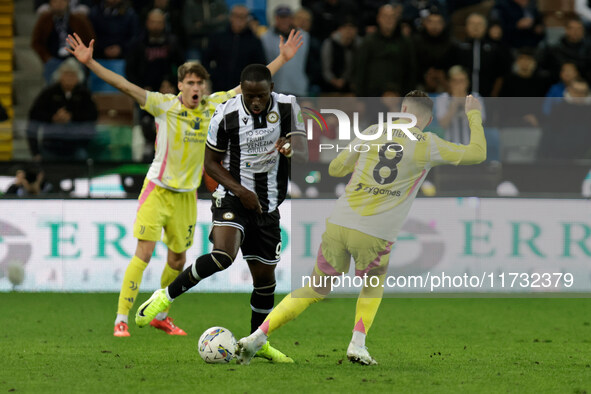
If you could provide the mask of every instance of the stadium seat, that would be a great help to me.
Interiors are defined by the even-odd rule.
[[[506,127],[500,130],[501,161],[505,163],[531,163],[535,161],[536,155],[543,131],[539,128],[527,127]]]

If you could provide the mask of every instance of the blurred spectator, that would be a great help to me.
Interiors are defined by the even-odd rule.
[[[386,4],[391,3],[391,0],[362,0],[358,1],[360,10],[359,11],[361,16],[360,19],[360,26],[361,30],[360,35],[375,33],[377,30],[376,20],[379,8]]]
[[[540,146],[539,157],[545,159],[591,159],[591,134],[588,129],[591,122],[591,99],[588,82],[581,78],[576,78],[568,84],[563,101],[553,106],[551,114],[544,122],[542,139]]]
[[[312,13],[307,9],[301,8],[294,13],[293,18],[293,26],[295,29],[304,31],[308,33],[309,43],[309,50],[306,67],[306,71],[309,81],[309,87],[310,95],[316,96],[319,92],[324,90],[326,86],[324,82],[322,64],[321,60],[322,41],[310,35],[311,32],[313,17]]]
[[[449,91],[441,94],[435,98],[435,116],[437,121],[430,125],[430,129],[436,132],[443,129],[445,138],[452,142],[466,145],[470,143],[470,128],[468,120],[465,114],[465,110],[464,106],[468,93],[480,100],[483,124],[487,116],[484,99],[478,93],[474,92],[469,93],[469,77],[467,71],[458,65],[451,67],[448,73],[449,81]],[[498,129],[489,127],[484,127],[485,135],[487,142],[487,161],[500,161],[500,138]]]
[[[497,43],[491,41],[486,38],[487,26],[487,22],[484,16],[479,14],[471,14],[466,21],[466,40],[455,44],[454,59],[471,75],[471,86],[470,90],[486,97],[492,96],[496,85],[496,95],[502,82],[502,76],[506,74],[510,71],[511,63],[509,59],[502,55],[502,50]]]
[[[267,0],[225,0],[227,6],[231,9],[237,5],[241,5],[246,6],[250,10],[250,14],[253,20],[257,20],[260,25],[270,25],[270,21],[267,20],[266,14],[268,6],[267,5]]]
[[[428,85],[425,81],[426,78],[434,78],[440,81],[445,80],[445,74],[449,68],[453,65],[453,46],[445,20],[435,7],[429,11],[425,11],[420,30],[413,38],[417,58],[418,76],[424,86]]]
[[[144,24],[150,12],[154,9],[161,10],[165,18],[165,32],[174,35],[183,49],[186,45],[186,40],[183,22],[183,14],[184,12],[183,7],[184,0],[149,0],[140,13],[139,23]]]
[[[326,91],[330,92],[351,93],[354,79],[354,68],[357,50],[361,42],[357,34],[357,27],[352,18],[346,18],[341,23],[338,29],[328,38],[323,42],[321,58],[322,62],[322,73],[326,87]]]
[[[457,40],[462,41],[465,39],[465,24],[468,16],[475,13],[487,16],[495,4],[495,0],[447,0],[447,10],[450,16],[452,30],[452,34]],[[504,0],[496,0],[500,2]]]
[[[460,144],[466,145],[470,143],[470,128],[465,112],[464,106],[466,97],[469,93],[469,78],[467,72],[461,66],[457,65],[450,68],[448,74],[449,88],[448,92],[444,92],[435,99],[435,115],[440,126],[446,130],[445,138],[449,141]],[[474,97],[478,98],[482,106],[482,117],[484,123],[486,116],[485,108],[483,101],[477,93],[472,93]]]
[[[500,94],[501,97],[544,97],[550,85],[548,77],[542,71],[538,70],[537,63],[532,49],[522,48],[518,54],[513,66],[512,72],[503,78],[503,82]],[[525,126],[532,127],[538,127],[542,109],[541,101],[532,99],[521,99],[518,104],[514,101],[512,106],[505,106],[502,112],[501,123],[504,125],[519,127]]]
[[[24,169],[20,169],[16,171],[16,176],[13,184],[6,190],[5,195],[12,196],[24,197],[44,195],[52,191],[53,186],[44,179],[44,172],[38,165],[30,164]]]
[[[145,141],[142,159],[143,162],[150,162],[153,160],[155,151],[156,135],[157,131],[154,117],[146,111],[140,110],[139,121]],[[171,75],[163,77],[158,91],[163,94],[170,94],[177,95],[178,91],[176,87],[176,78]]]
[[[294,13],[293,20],[293,24],[295,28],[300,29],[309,33],[311,33],[313,19],[313,15],[308,9],[302,8],[299,9],[295,8],[290,8],[298,10]]]
[[[286,6],[293,10],[302,10],[302,0],[266,0],[267,9],[266,10],[266,16],[269,27],[274,27],[274,11],[277,7],[282,6]],[[308,9],[304,9],[309,16],[309,21],[310,25],[307,29],[302,27],[298,25],[297,19],[301,17],[307,18],[307,16],[302,14],[294,13],[294,25],[296,25],[303,30],[310,32],[312,20],[312,14]]]
[[[338,27],[339,21],[349,15],[358,15],[358,10],[356,5],[353,1],[345,0],[321,0],[313,4],[311,8],[313,15],[312,36],[322,41],[330,36]]]
[[[228,20],[228,11],[224,0],[187,0],[184,7],[183,14],[183,24],[187,41],[186,45],[187,49],[186,58],[192,60],[202,60],[204,52],[208,46],[208,37],[213,34],[220,33],[226,28]]]
[[[203,61],[204,66],[211,72],[212,91],[224,91],[232,89],[239,84],[241,71],[248,65],[253,63],[266,64],[264,52],[261,42],[248,26],[250,15],[249,9],[241,5],[234,5],[230,12],[230,25],[225,31],[213,35],[209,41],[209,48],[206,52]]]
[[[76,32],[84,42],[88,42],[95,36],[93,28],[87,17],[81,14],[71,14],[69,11],[68,0],[50,0],[49,5],[50,11],[39,16],[33,30],[31,43],[32,47],[39,56],[44,64],[44,68],[43,75],[46,82],[50,82],[53,74],[65,58],[69,57],[69,53],[66,50],[67,45],[66,41],[67,35]]]
[[[273,77],[274,83],[274,91],[286,94],[292,94],[298,96],[308,96],[309,79],[306,72],[310,47],[310,37],[308,33],[300,30],[302,32],[303,44],[295,56],[278,71]],[[291,9],[285,6],[280,6],[274,11],[275,19],[274,28],[268,30],[261,38],[266,58],[268,62],[276,58],[279,54],[279,50],[280,36],[285,41],[293,27],[293,17]]]
[[[499,0],[492,12],[492,17],[500,22],[502,27],[504,41],[513,48],[531,47],[534,48],[541,42],[544,37],[544,27],[542,17],[537,8],[536,0]]]
[[[165,32],[165,14],[159,9],[154,9],[147,15],[146,24],[146,31],[144,35],[135,45],[126,62],[126,75],[131,82],[147,90],[152,91],[158,90],[162,93],[169,93],[176,94],[176,80],[171,76],[177,74],[177,69],[184,61],[183,51],[177,43],[176,38],[170,34]],[[154,147],[156,136],[155,122],[152,115],[136,107],[139,114],[139,120],[146,143],[143,157],[143,161],[147,162],[151,161],[154,155]]]
[[[591,80],[591,44],[585,38],[585,32],[583,24],[580,19],[572,18],[567,22],[564,36],[560,39],[559,43],[546,49],[543,54],[541,62],[541,66],[550,73],[553,77],[558,77],[561,65],[567,62],[574,63],[581,72],[584,78]]]
[[[88,14],[92,5],[92,0],[69,0],[69,8],[71,13],[78,13],[86,15]],[[35,0],[35,9],[38,14],[42,14],[51,10],[49,3],[49,0]]]
[[[401,35],[398,19],[400,6],[385,5],[380,8],[377,18],[378,31],[365,37],[358,51],[358,61],[356,71],[356,94],[360,97],[373,97],[380,96],[385,86],[391,83],[399,86],[402,92],[407,92],[415,88],[416,56],[411,41]]]
[[[566,88],[570,83],[572,81],[580,77],[579,71],[574,63],[569,63],[567,62],[562,65],[560,72],[560,81],[555,84],[551,86],[546,95],[546,99],[544,100],[543,109],[544,114],[548,115],[551,111],[552,107],[556,104],[561,102],[566,90]]]
[[[550,85],[547,75],[538,69],[533,49],[525,48],[519,52],[513,65],[512,72],[504,78],[501,90],[501,97],[544,97]]]
[[[30,111],[27,129],[27,137],[32,156],[36,160],[82,160],[88,158],[87,145],[94,134],[94,123],[97,118],[97,109],[89,91],[83,82],[84,74],[76,59],[68,59],[61,64],[55,74],[56,82],[42,90],[34,102]],[[39,131],[43,130],[42,142],[39,146]]]
[[[163,79],[167,75],[176,75],[177,68],[185,61],[182,49],[178,44],[175,37],[165,32],[165,15],[160,9],[153,9],[148,15],[146,21],[146,30],[142,37],[136,42],[126,61],[126,77],[133,83],[149,91],[153,91],[159,88]]]
[[[509,74],[514,61],[514,56],[511,48],[505,42],[503,38],[503,31],[500,22],[496,21],[490,21],[487,33],[486,40],[497,47],[496,53],[499,63],[503,65],[505,74]],[[502,86],[502,76],[500,82],[495,84],[491,93],[491,97],[498,97]]]
[[[123,59],[130,49],[139,31],[139,24],[137,15],[133,9],[123,0],[101,0],[101,2],[92,8],[90,14],[90,19],[95,30],[96,34],[96,40],[94,48],[94,56],[98,59]]]
[[[412,0],[404,2],[404,7],[402,11],[401,24],[405,24],[414,32],[421,30],[425,17],[434,13],[441,15],[445,19],[447,19],[445,4],[438,0]]]

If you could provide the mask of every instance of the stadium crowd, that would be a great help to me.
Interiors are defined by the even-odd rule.
[[[294,59],[274,76],[275,91],[302,97],[373,97],[376,104],[370,110],[394,108],[397,99],[412,89],[424,90],[435,99],[436,115],[430,129],[454,142],[466,143],[467,129],[463,120],[461,98],[470,93],[480,98],[484,105],[486,133],[489,144],[488,160],[501,161],[499,131],[501,127],[536,128],[541,130],[536,150],[538,157],[546,151],[555,159],[591,158],[591,134],[583,127],[574,127],[576,151],[551,149],[564,136],[549,129],[572,116],[589,117],[591,69],[591,7],[578,0],[569,11],[551,0],[272,0],[249,1],[251,8],[232,0],[155,0],[147,1],[107,0],[51,0],[36,2],[38,17],[32,36],[32,46],[43,62],[46,81],[59,83],[58,68],[68,56],[65,37],[76,31],[85,43],[95,38],[95,57],[106,67],[125,75],[132,82],[148,90],[176,93],[176,68],[186,60],[199,60],[211,74],[211,91],[227,90],[238,84],[241,70],[250,63],[267,63],[277,55],[277,44],[293,27],[303,32],[304,44]],[[136,108],[135,123],[141,125],[146,145],[144,160],[150,162],[155,132],[153,118]],[[93,83],[91,75],[90,82],[79,81],[79,91],[101,92],[105,85]],[[494,97],[547,98],[516,101],[489,99]],[[53,95],[66,101],[64,108],[68,110],[72,94]],[[31,145],[32,156],[39,158],[38,147]],[[375,124],[375,115],[367,118]],[[318,99],[312,105],[320,106]]]

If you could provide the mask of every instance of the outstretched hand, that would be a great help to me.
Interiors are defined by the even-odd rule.
[[[473,110],[477,110],[482,111],[482,106],[479,100],[473,96],[469,94],[466,98],[465,105],[465,111],[467,115],[469,111]]]
[[[280,42],[279,44],[280,54],[286,62],[292,59],[303,44],[303,39],[301,31],[296,32],[293,28],[289,35],[287,40],[284,42],[283,36],[280,36]]]
[[[74,35],[68,35],[66,41],[70,47],[66,48],[69,53],[76,57],[79,62],[86,65],[92,58],[94,47],[94,39],[91,40],[88,47],[84,44],[79,36],[75,32]]]

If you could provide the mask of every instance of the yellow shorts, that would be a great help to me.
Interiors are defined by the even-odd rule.
[[[330,276],[348,272],[352,256],[355,263],[355,276],[386,274],[389,261],[389,256],[393,242],[384,240],[364,233],[359,231],[334,224],[327,221],[326,226],[326,230],[322,236],[322,242],[319,248],[316,265],[316,269],[318,273]]]
[[[160,187],[146,179],[139,197],[139,205],[134,226],[134,236],[140,240],[153,241],[160,241],[163,228],[164,230],[163,242],[175,253],[180,253],[190,248],[193,243],[193,239],[197,213],[196,191],[184,192],[176,192]]]

